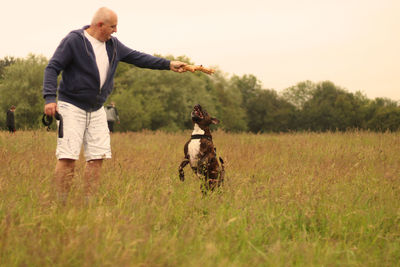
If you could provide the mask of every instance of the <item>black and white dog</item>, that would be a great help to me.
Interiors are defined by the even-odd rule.
[[[202,189],[203,193],[205,193],[209,190],[213,190],[218,187],[223,183],[225,171],[224,166],[224,161],[219,156],[219,160],[222,166],[219,165],[216,155],[216,150],[213,143],[211,133],[209,126],[212,124],[218,124],[219,120],[212,117],[199,105],[194,106],[191,116],[194,127],[190,140],[184,145],[184,153],[185,157],[179,167],[179,176],[181,181],[184,181],[184,173],[183,169],[189,162],[191,167],[198,177],[203,180]]]

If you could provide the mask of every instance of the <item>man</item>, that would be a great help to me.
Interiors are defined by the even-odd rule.
[[[103,105],[113,88],[113,78],[119,61],[129,63],[139,67],[163,70],[171,70],[177,72],[184,72],[185,63],[178,61],[171,61],[130,49],[123,44],[116,38],[111,35],[117,31],[118,19],[116,13],[104,6],[95,13],[90,26],[86,26],[81,29],[70,32],[60,43],[45,70],[44,75],[43,95],[45,99],[44,111],[46,115],[54,116],[57,110],[63,117],[64,129],[64,137],[58,139],[56,154],[58,159],[55,171],[55,179],[59,200],[65,201],[71,185],[75,166],[75,161],[79,159],[80,150],[83,142],[86,161],[84,176],[86,196],[90,196],[98,186],[103,159],[111,157],[110,138],[105,111]],[[62,78],[57,89],[57,78],[62,70]],[[58,102],[56,102],[57,92],[58,90]]]
[[[15,113],[16,108],[13,104],[7,112],[6,121],[6,125],[9,131],[9,132],[14,133],[16,131],[15,126],[14,111]]]
[[[115,102],[110,102],[112,103],[105,108],[107,120],[108,126],[110,132],[114,132],[114,124],[117,120],[118,124],[120,121],[117,109],[115,106]]]

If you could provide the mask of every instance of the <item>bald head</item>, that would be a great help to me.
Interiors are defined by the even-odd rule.
[[[111,38],[111,34],[115,33],[117,31],[117,27],[118,19],[116,13],[110,9],[105,7],[101,7],[103,8],[98,9],[95,14],[92,20],[90,27],[87,29],[88,33],[97,39],[104,42],[105,41],[109,40]]]
[[[117,14],[113,11],[110,9],[106,7],[102,7],[98,9],[93,17],[91,24],[93,26],[99,23],[109,23],[115,19],[117,18]]]

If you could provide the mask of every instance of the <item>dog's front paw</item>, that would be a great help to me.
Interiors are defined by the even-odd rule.
[[[185,179],[184,174],[181,173],[179,176],[180,180],[183,182]]]

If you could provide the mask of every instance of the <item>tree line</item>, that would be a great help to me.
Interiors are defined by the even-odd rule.
[[[114,90],[108,101],[115,101],[122,123],[116,126],[116,131],[139,131],[145,129],[154,130],[177,131],[192,128],[190,113],[194,105],[199,103],[206,108],[209,113],[220,119],[221,123],[218,127],[231,132],[249,131],[254,133],[265,132],[310,131],[345,131],[351,129],[378,131],[398,131],[400,126],[400,106],[398,102],[387,98],[368,99],[362,92],[352,93],[330,81],[317,82],[303,81],[278,93],[273,89],[262,88],[260,81],[253,75],[234,76],[229,77],[219,69],[211,76],[201,73],[187,73],[179,74],[168,71],[158,71],[138,68],[128,64],[120,63],[116,72]],[[0,128],[5,128],[5,113],[12,104],[17,107],[15,114],[17,129],[40,129],[44,103],[42,95],[43,72],[49,60],[43,56],[30,54],[25,58],[6,57],[0,60],[0,107],[4,115],[0,117]],[[191,64],[190,59],[183,56],[179,57],[167,56],[172,60],[180,60]]]

